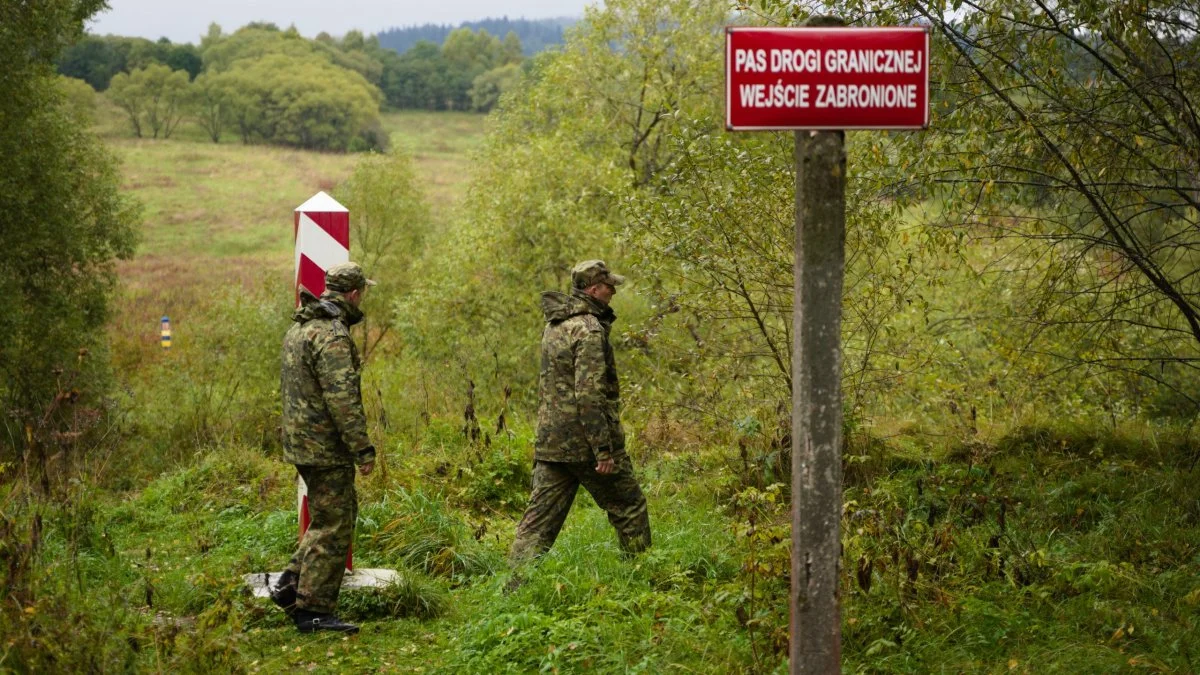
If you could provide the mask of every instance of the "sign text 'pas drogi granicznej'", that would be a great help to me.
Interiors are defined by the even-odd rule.
[[[917,129],[929,126],[929,33],[924,27],[871,28],[753,28],[731,27],[727,29],[726,88],[727,128],[732,130],[787,129]]]

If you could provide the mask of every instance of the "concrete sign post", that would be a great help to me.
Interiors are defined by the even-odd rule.
[[[728,28],[726,58],[726,127],[730,130],[795,130],[795,249],[792,366],[792,512],[790,673],[840,673],[840,608],[839,603],[842,415],[841,378],[841,309],[844,272],[846,160],[844,138],[845,129],[923,129],[929,125],[929,33],[923,28],[847,28],[835,17],[815,17],[802,28]]]

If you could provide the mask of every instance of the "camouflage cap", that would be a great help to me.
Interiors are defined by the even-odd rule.
[[[359,265],[353,262],[335,264],[325,272],[325,284],[327,289],[340,292],[349,292],[361,289],[367,286],[374,286],[376,282],[367,278]]]
[[[588,260],[579,263],[572,269],[572,282],[574,287],[583,289],[599,283],[605,283],[615,287],[625,282],[625,277],[611,272],[605,262],[600,260]]]

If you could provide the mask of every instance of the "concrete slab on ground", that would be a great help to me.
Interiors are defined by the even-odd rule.
[[[343,579],[342,590],[350,590],[364,588],[377,588],[386,586],[401,578],[396,570],[382,569],[359,568],[347,572]],[[255,597],[269,597],[269,588],[276,583],[282,572],[261,572],[244,575],[243,579]]]

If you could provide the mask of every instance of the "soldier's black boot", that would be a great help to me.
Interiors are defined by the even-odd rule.
[[[274,586],[269,589],[269,594],[272,601],[289,615],[294,614],[297,595],[298,574],[290,571],[285,571],[279,578]]]
[[[332,614],[311,612],[297,607],[293,615],[297,629],[302,633],[311,633],[321,631],[331,631],[349,634],[355,634],[359,632],[359,626],[344,622]]]

